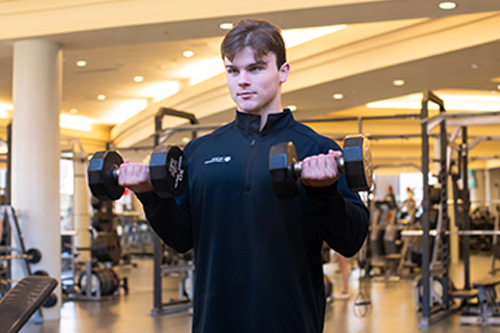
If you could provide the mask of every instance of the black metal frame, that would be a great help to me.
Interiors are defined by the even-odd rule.
[[[154,316],[186,310],[192,306],[191,302],[180,301],[167,304],[162,302],[162,270],[163,248],[164,246],[162,240],[154,232],[153,235],[153,297],[153,308],[150,315]],[[194,114],[182,111],[161,107],[155,116],[155,126],[154,145],[155,147],[160,144],[160,138],[162,130],[162,121],[165,116],[173,116],[187,119],[194,125],[199,123]],[[193,131],[193,138],[196,138],[196,132]]]
[[[423,190],[424,196],[422,204],[423,210],[421,218],[423,232],[422,241],[423,252],[422,250],[422,303],[421,326],[427,326],[433,322],[438,320],[449,314],[450,307],[450,303],[448,287],[449,275],[448,271],[449,263],[449,236],[443,233],[439,235],[441,239],[441,254],[440,261],[441,265],[430,268],[430,211],[431,207],[429,179],[429,164],[431,161],[429,157],[429,144],[428,121],[429,117],[428,106],[429,102],[433,102],[439,106],[439,113],[445,113],[444,101],[429,91],[423,94],[421,113],[422,155],[422,163],[421,167],[423,180]],[[446,122],[442,120],[439,127],[440,151],[440,163],[439,182],[441,186],[440,193],[439,208],[441,212],[441,223],[442,230],[449,230],[449,220],[447,206],[447,195],[448,180],[447,159],[447,141]],[[443,304],[437,309],[432,309],[430,296],[431,282],[433,278],[438,278],[442,282],[443,288]]]

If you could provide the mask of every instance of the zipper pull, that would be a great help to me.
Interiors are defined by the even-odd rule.
[[[255,139],[253,139],[251,143],[251,147],[254,147],[255,145]]]

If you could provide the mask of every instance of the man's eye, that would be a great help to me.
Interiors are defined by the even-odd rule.
[[[233,75],[238,73],[239,72],[235,69],[227,69],[227,73]]]

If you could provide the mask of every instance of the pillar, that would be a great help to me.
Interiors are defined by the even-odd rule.
[[[26,247],[37,247],[42,253],[42,259],[38,264],[32,265],[32,270],[43,269],[60,282],[61,270],[61,257],[59,171],[60,149],[59,117],[62,81],[62,53],[60,44],[47,40],[25,40],[14,43],[13,72],[13,97],[14,109],[12,127],[12,198],[11,203],[16,211]],[[44,320],[59,319],[61,303],[60,287],[55,289],[58,299],[56,306],[43,309]],[[20,263],[13,263],[13,275],[23,275]]]
[[[85,164],[86,154],[82,152],[75,152],[74,165],[74,198],[73,196],[75,229],[76,233],[75,244],[76,248],[90,248],[91,244],[91,239],[89,230],[90,224],[90,219],[89,204],[90,200],[88,191],[88,187],[86,177],[86,171]],[[81,261],[91,259],[90,251],[80,251],[78,259]]]

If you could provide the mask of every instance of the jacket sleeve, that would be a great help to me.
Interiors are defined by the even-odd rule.
[[[193,246],[192,226],[190,216],[183,202],[186,202],[187,190],[177,199],[171,198],[160,198],[155,192],[142,193],[136,194],[143,205],[147,220],[154,231],[162,240],[166,244],[178,252],[183,253],[189,251]]]
[[[350,257],[356,254],[362,246],[367,235],[369,224],[369,211],[357,194],[355,194],[348,189],[345,176],[341,175],[338,182],[328,187],[307,187],[305,188],[309,198],[310,209],[314,219],[319,222],[320,236],[330,247],[344,256]]]

